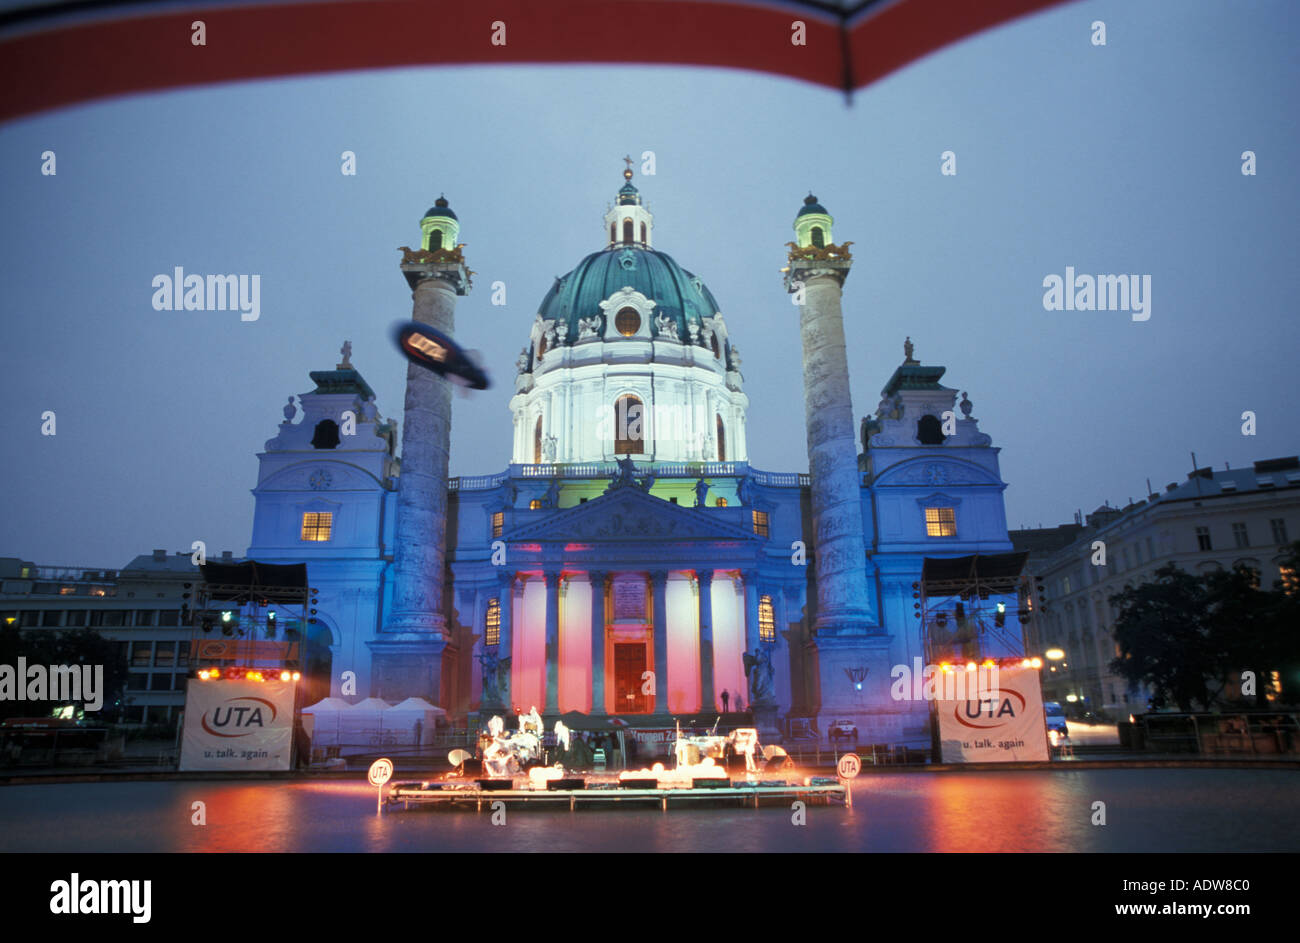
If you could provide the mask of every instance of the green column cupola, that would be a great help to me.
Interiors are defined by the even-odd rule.
[[[833,220],[825,208],[819,204],[816,197],[810,193],[805,199],[803,207],[799,211],[793,224],[796,234],[796,241],[799,248],[815,247],[820,248],[833,244],[831,227]]]
[[[639,191],[631,182],[634,174],[631,157],[623,158],[628,166],[623,172],[625,182],[618,192],[615,205],[605,214],[604,220],[607,248],[621,248],[627,246],[642,248],[652,248],[653,216],[644,205]]]
[[[445,196],[439,196],[434,206],[427,211],[421,222],[422,237],[421,248],[426,251],[451,250],[456,247],[459,230],[459,223],[455,212],[451,210]]]

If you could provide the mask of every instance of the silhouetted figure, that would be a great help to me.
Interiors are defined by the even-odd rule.
[[[723,713],[727,713],[729,710],[729,702],[730,696],[728,691],[724,689],[721,693],[720,696],[723,708]]]

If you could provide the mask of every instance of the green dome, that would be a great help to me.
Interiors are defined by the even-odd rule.
[[[829,215],[828,211],[818,203],[817,198],[811,194],[804,199],[804,204],[797,214],[796,218],[812,214]]]
[[[436,217],[446,217],[454,220],[458,220],[457,216],[449,207],[448,201],[444,197],[440,197],[435,201],[435,205],[428,210],[423,218]]]
[[[626,286],[640,292],[655,302],[650,327],[652,335],[659,335],[654,319],[664,313],[676,321],[678,337],[687,343],[689,339],[688,323],[700,324],[702,318],[711,317],[720,309],[709,290],[697,276],[679,266],[671,256],[650,249],[627,246],[616,246],[587,256],[573,270],[555,282],[538,309],[543,319],[566,322],[568,328],[566,343],[571,346],[579,337],[578,320],[604,314],[599,303]]]

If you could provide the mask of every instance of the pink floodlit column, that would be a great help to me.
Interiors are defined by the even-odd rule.
[[[654,673],[655,678],[654,691],[654,713],[668,713],[668,658],[666,610],[666,593],[667,571],[660,571],[652,573],[653,595]]]
[[[668,667],[671,684],[668,689],[667,704],[670,714],[696,713],[700,708],[698,606],[693,578],[688,573],[680,572],[670,575],[666,585],[666,610],[668,645]]]
[[[548,570],[544,575],[546,592],[545,613],[545,703],[544,714],[554,715],[559,713],[558,699],[559,689],[558,679],[559,659],[558,619],[559,586],[560,573]]]
[[[606,574],[602,571],[593,571],[588,574],[591,587],[591,663],[592,677],[590,714],[595,715],[606,715],[605,688],[605,586]]]
[[[590,610],[592,599],[590,583],[580,577],[565,579],[561,585],[559,649],[560,662],[559,675],[559,711],[565,712],[576,711],[588,714],[591,709],[592,679],[593,665],[591,657]]]
[[[745,677],[743,667],[743,653],[745,637],[743,595],[738,578],[728,575],[714,580],[712,594],[715,690],[720,705],[722,691],[728,691],[728,708],[734,711],[738,697],[745,697]]]
[[[717,710],[717,692],[714,686],[714,676],[712,590],[713,570],[701,570],[698,574],[698,604],[699,614],[701,710],[706,712]]]
[[[512,707],[518,712],[526,712],[532,707],[544,705],[546,669],[545,660],[545,626],[546,588],[543,580],[534,575],[520,574],[520,582],[516,594],[512,671]]]

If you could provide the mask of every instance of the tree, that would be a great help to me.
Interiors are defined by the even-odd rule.
[[[1208,709],[1222,688],[1221,680],[1216,691],[1211,689],[1212,679],[1222,679],[1227,671],[1226,656],[1220,645],[1221,638],[1209,631],[1209,596],[1204,580],[1187,573],[1171,563],[1157,569],[1154,581],[1126,589],[1109,598],[1120,611],[1112,631],[1122,654],[1111,662],[1111,669],[1123,678],[1149,686],[1157,698],[1175,702],[1183,712],[1191,712],[1197,703]]]
[[[114,716],[129,672],[117,644],[87,627],[63,631],[39,630],[25,632],[12,627],[0,629],[0,663],[17,669],[19,657],[25,658],[27,666],[103,666],[102,714]],[[66,701],[7,700],[0,700],[0,719],[11,717],[49,717],[56,708],[71,703]],[[26,684],[26,678],[15,678],[17,684]],[[101,719],[92,713],[88,718]]]

